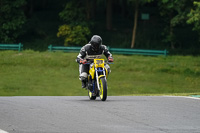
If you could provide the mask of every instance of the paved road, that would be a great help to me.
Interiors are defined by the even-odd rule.
[[[182,97],[147,96],[109,96],[107,101],[103,102],[99,100],[93,101],[88,100],[88,97],[84,96],[78,97],[0,97],[0,133],[200,133],[200,99],[193,99]]]

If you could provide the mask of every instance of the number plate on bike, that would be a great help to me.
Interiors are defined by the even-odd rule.
[[[103,69],[104,65],[104,59],[94,59],[94,63],[96,68],[98,67],[102,67]]]

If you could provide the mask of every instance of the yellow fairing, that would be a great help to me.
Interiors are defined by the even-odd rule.
[[[94,78],[95,72],[95,68],[101,67],[105,69],[106,71],[105,75],[106,73],[106,78],[108,76],[108,72],[106,68],[104,66],[104,59],[94,59],[94,65],[90,67],[90,68],[89,72],[93,80],[95,77]]]
[[[94,65],[89,69],[89,72],[92,77],[93,80],[94,78],[95,70]]]

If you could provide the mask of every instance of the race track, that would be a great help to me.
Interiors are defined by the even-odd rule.
[[[108,96],[107,101],[103,102],[98,99],[91,102],[87,96],[74,96],[52,97],[47,96],[45,97],[26,96],[24,97],[0,97],[0,133],[200,133],[200,99],[193,99],[185,97],[152,96]]]

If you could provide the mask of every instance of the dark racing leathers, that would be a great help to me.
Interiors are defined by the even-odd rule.
[[[104,54],[106,57],[107,58],[112,57],[112,54],[110,53],[105,45],[101,45],[98,51],[93,51],[91,45],[92,44],[86,44],[86,45],[82,47],[78,56],[77,57],[76,62],[79,63],[80,63],[81,58],[82,59],[86,59],[86,60],[91,62],[92,61],[97,58],[102,58],[100,57]],[[89,72],[89,65],[87,64],[80,64],[79,67],[80,78],[79,79],[83,81],[86,79]],[[105,67],[108,67],[109,70],[109,66],[107,64]]]

